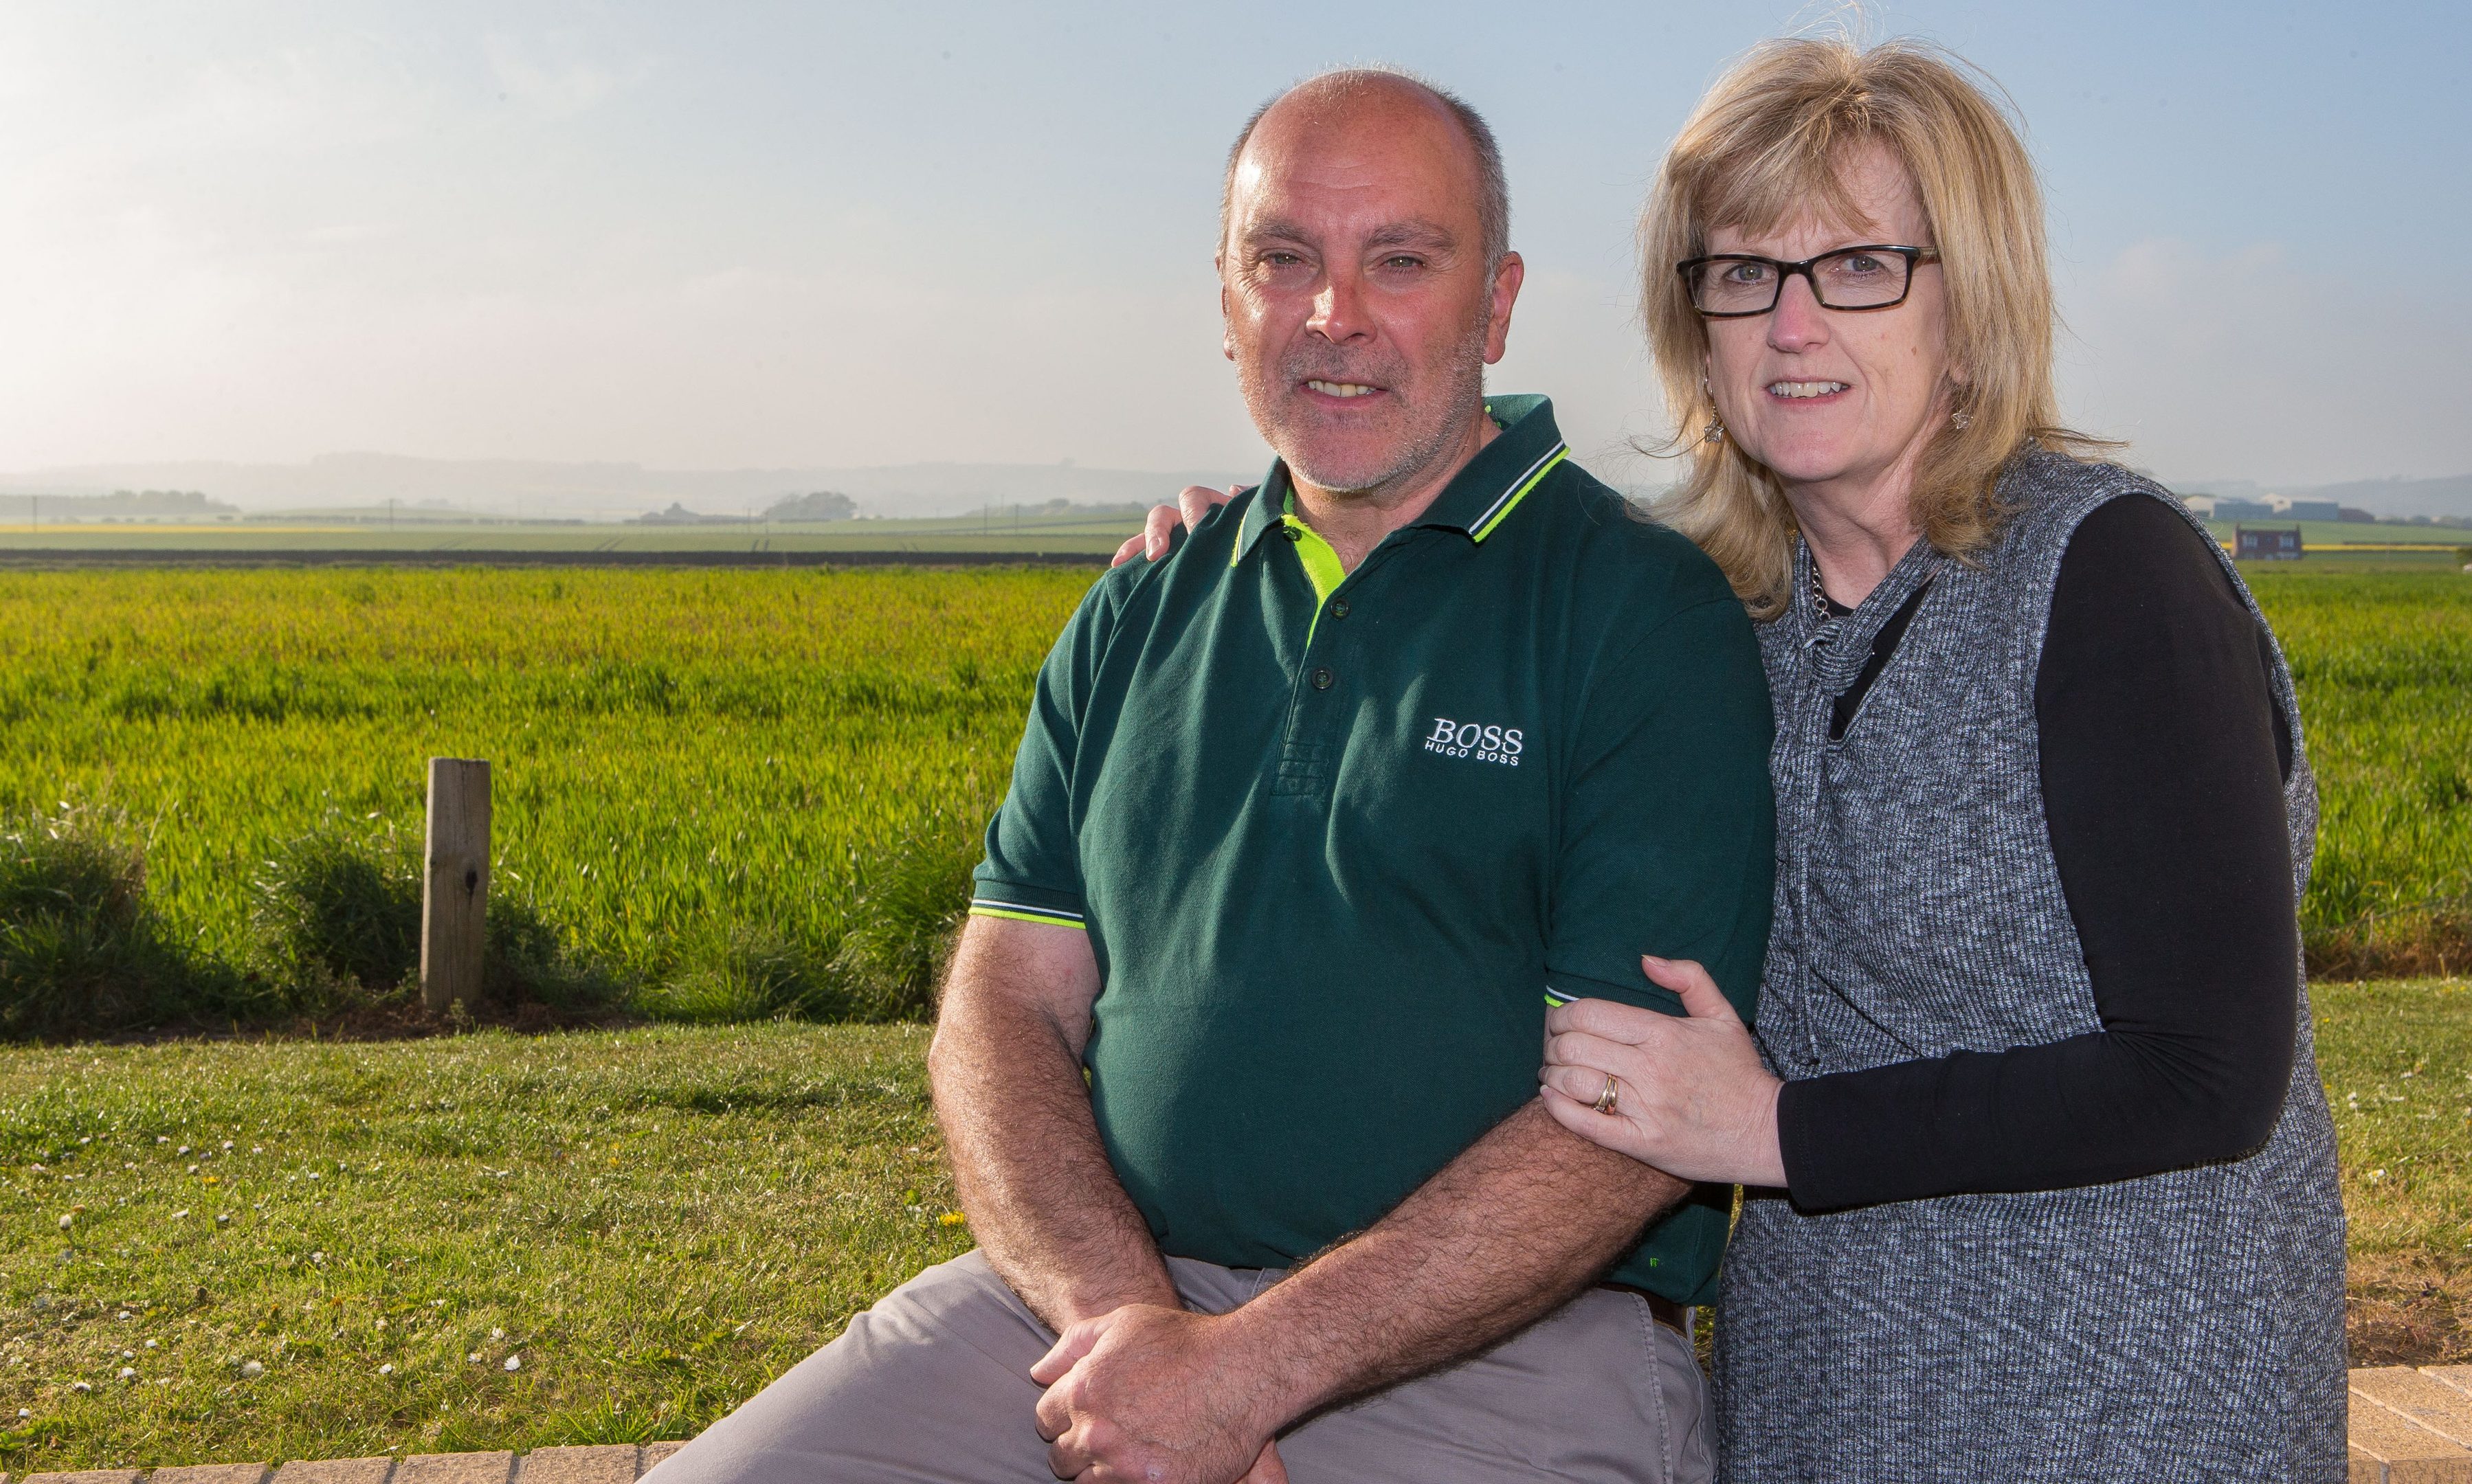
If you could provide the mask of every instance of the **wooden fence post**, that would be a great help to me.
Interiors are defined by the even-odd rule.
[[[490,854],[490,764],[482,760],[433,758],[429,762],[426,863],[419,974],[424,1011],[442,1017],[459,1001],[468,1007],[478,1003],[482,990],[487,894]]]

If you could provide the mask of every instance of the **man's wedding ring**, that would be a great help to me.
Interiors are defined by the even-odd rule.
[[[1615,1077],[1608,1072],[1603,1091],[1593,1105],[1595,1112],[1602,1114],[1614,1114],[1618,1109],[1618,1089]]]

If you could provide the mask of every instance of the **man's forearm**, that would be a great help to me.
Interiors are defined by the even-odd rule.
[[[1031,1309],[1057,1330],[1129,1303],[1178,1305],[1163,1259],[1104,1152],[1071,1032],[1036,1007],[992,992],[968,977],[992,965],[972,965],[966,945],[954,972],[930,1058],[935,1099],[963,1205],[983,1253]]]
[[[1690,1185],[1571,1135],[1533,1102],[1499,1124],[1366,1233],[1322,1254],[1235,1313],[1249,1347],[1263,1358],[1286,1422],[1348,1397],[1436,1368],[1500,1339],[1549,1312],[1588,1285],[1636,1241],[1643,1226],[1687,1194]]]

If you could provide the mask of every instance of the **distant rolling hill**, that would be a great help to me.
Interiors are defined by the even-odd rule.
[[[297,464],[186,462],[60,467],[0,476],[0,497],[99,494],[115,489],[191,489],[253,511],[351,506],[365,509],[436,503],[495,517],[627,519],[677,504],[702,514],[757,514],[783,497],[829,490],[848,495],[868,514],[896,518],[960,516],[993,506],[1041,506],[1058,499],[1090,506],[1170,501],[1184,484],[1251,482],[1261,471],[1204,469],[1136,471],[1057,464],[925,463],[887,466],[659,470],[635,464],[430,459],[375,454],[332,454]],[[0,521],[14,513],[0,503]]]

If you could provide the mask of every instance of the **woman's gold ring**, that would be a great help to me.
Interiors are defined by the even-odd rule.
[[[1614,1114],[1618,1105],[1618,1089],[1615,1077],[1607,1072],[1603,1091],[1593,1105],[1595,1112],[1602,1114]]]

